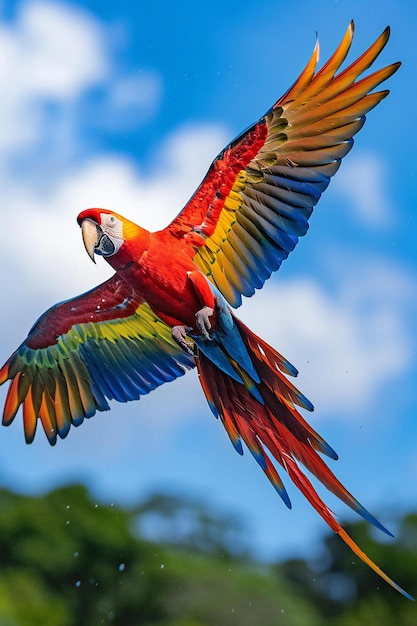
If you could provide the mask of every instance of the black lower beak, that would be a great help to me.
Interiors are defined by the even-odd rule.
[[[115,247],[108,235],[104,234],[99,226],[97,226],[97,233],[98,241],[95,246],[95,252],[103,256],[109,256],[115,253]]]

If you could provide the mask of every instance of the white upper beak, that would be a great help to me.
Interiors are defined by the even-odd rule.
[[[94,254],[96,245],[98,240],[97,225],[92,221],[87,218],[82,221],[81,227],[83,240],[83,242],[86,250],[89,256],[95,264]]]

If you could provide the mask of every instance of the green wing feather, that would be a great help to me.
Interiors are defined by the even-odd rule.
[[[58,437],[65,438],[72,424],[77,426],[97,412],[109,409],[108,401],[113,399],[123,402],[137,399],[162,384],[178,377],[194,366],[194,359],[180,349],[171,336],[171,330],[117,275],[86,294],[51,307],[34,325],[27,338],[8,360],[0,371],[0,384],[10,380],[3,416],[3,425],[10,425],[22,404],[24,429],[27,443],[33,440],[39,419],[50,443],[55,444]]]

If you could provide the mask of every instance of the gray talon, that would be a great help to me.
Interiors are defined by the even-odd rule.
[[[187,337],[187,332],[193,329],[186,326],[181,326],[179,325],[172,328],[172,337],[183,350],[190,355],[194,355],[191,340]]]
[[[205,340],[210,340],[209,330],[211,329],[211,324],[209,318],[214,314],[214,309],[205,305],[204,307],[197,312],[195,316],[196,320],[196,326],[198,330],[201,337]]]

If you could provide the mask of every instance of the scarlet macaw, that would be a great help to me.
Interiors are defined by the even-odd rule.
[[[0,384],[11,379],[4,409],[3,424],[10,425],[22,404],[26,442],[32,442],[39,418],[51,445],[68,434],[70,426],[109,408],[108,400],[131,401],[196,366],[203,391],[215,416],[220,418],[237,452],[243,454],[243,440],[288,508],[292,504],[266,448],[331,528],[349,545],[352,551],[402,594],[411,598],[360,550],[339,524],[300,467],[298,461],[353,510],[386,533],[390,534],[339,482],[318,453],[337,459],[336,453],[301,416],[296,407],[312,411],[314,406],[284,375],[296,376],[296,368],[234,316],[230,308],[240,306],[243,296],[252,296],[281,264],[307,230],[313,208],[354,143],[352,138],[364,124],[366,113],[388,95],[388,91],[371,91],[396,71],[400,63],[394,63],[363,78],[358,78],[371,66],[388,41],[388,27],[363,55],[337,74],[349,50],[353,36],[352,22],[338,48],[318,72],[319,43],[298,79],[261,119],[230,143],[215,159],[202,183],[178,216],[163,230],[152,233],[109,210],[95,208],[83,211],[77,218],[88,255],[102,255],[116,272],[109,280],[84,294],[56,305],[44,313],[0,371]]]

